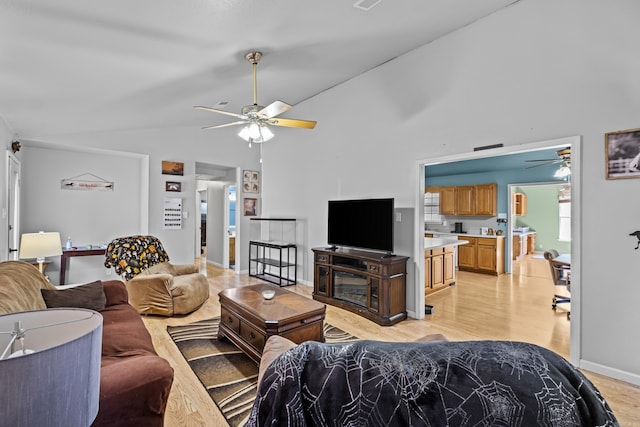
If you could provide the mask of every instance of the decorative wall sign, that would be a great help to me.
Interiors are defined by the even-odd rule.
[[[259,171],[245,170],[243,172],[243,192],[250,193],[259,193],[260,189],[260,175]]]
[[[244,216],[256,216],[257,214],[257,199],[255,198],[244,198],[243,207]]]
[[[626,130],[607,133],[605,135],[606,179],[635,178],[640,178],[640,128],[636,129]]]
[[[180,162],[166,161],[162,160],[162,174],[169,175],[173,175],[184,176],[184,163]]]
[[[166,181],[165,186],[165,190],[168,192],[181,192],[181,182],[170,181]]]
[[[103,191],[113,191],[114,187],[114,181],[108,181],[91,173],[85,173],[74,177],[63,179],[61,181],[61,189],[66,190]]]
[[[163,229],[167,230],[176,229],[181,229],[182,211],[182,198],[164,198],[164,212]]]

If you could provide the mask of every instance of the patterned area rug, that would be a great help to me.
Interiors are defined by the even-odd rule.
[[[247,356],[228,340],[217,340],[220,317],[210,319],[181,326],[168,326],[167,331],[191,368],[204,386],[212,399],[221,411],[230,426],[241,426],[245,424],[256,396],[257,386],[258,366]],[[324,327],[325,342],[343,342],[357,340],[358,338],[326,323]]]

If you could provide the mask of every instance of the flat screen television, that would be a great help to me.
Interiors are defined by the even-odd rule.
[[[380,199],[338,200],[329,200],[328,205],[328,243],[333,246],[345,246],[393,253],[394,198],[382,198]]]

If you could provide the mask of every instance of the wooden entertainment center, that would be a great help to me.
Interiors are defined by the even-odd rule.
[[[390,326],[407,318],[406,307],[406,263],[409,257],[345,248],[323,248],[312,248],[314,255],[314,299],[332,305],[354,312],[382,326]]]

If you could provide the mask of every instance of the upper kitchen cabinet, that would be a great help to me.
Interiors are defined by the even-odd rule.
[[[497,183],[490,183],[488,184],[476,185],[475,196],[476,194],[476,215],[481,216],[497,216]]]
[[[514,216],[526,216],[527,210],[527,203],[526,194],[520,193],[512,193],[512,212]]]
[[[456,215],[456,187],[449,186],[447,187],[440,187],[440,215]]]
[[[440,187],[440,215],[471,216],[497,216],[497,183],[489,183],[487,184]]]
[[[456,209],[457,215],[476,215],[476,186],[470,185],[465,186],[458,186],[456,189]]]

